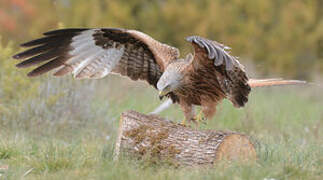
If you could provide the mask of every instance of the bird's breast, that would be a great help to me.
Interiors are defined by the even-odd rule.
[[[213,102],[219,101],[225,98],[225,94],[221,88],[219,83],[216,77],[216,74],[207,70],[203,71],[200,71],[190,74],[185,83],[176,93],[181,99],[185,99],[185,101],[191,103],[189,104],[201,105],[202,101],[215,101]]]

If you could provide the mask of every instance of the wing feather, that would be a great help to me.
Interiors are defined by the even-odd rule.
[[[179,53],[178,49],[159,42],[147,35],[139,31],[113,28],[93,29],[62,29],[46,32],[43,37],[22,44],[21,46],[30,48],[13,56],[16,59],[24,60],[17,65],[17,67],[23,68],[35,65],[40,65],[28,74],[28,76],[37,76],[57,68],[58,70],[53,74],[56,76],[61,76],[72,73],[75,78],[101,78],[112,72],[121,74],[135,80],[139,79],[144,80],[155,87],[163,71],[169,63],[179,57]]]
[[[236,57],[231,55],[227,52],[230,48],[220,43],[197,36],[191,36],[186,39],[193,44],[195,54],[194,58],[193,63],[195,69],[204,68],[212,69],[212,67],[215,72],[216,76],[215,78],[221,89],[225,94],[227,98],[231,100],[235,106],[240,107],[244,105],[248,100],[248,95],[251,89],[248,83],[248,78],[245,72],[244,68],[239,62]],[[203,77],[203,73],[199,76]]]
[[[63,64],[62,57],[57,57],[44,64],[40,66],[28,73],[28,76],[33,77],[33,76],[37,76],[41,74],[45,73],[51,70],[61,66]]]

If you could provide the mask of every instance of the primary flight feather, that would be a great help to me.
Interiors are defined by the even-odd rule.
[[[192,44],[194,48],[194,55],[188,54],[185,59],[181,59],[177,48],[164,44],[141,32],[133,30],[110,28],[85,29],[64,29],[56,30],[44,33],[44,37],[20,45],[30,49],[12,56],[16,59],[24,59],[16,66],[22,68],[37,65],[39,66],[31,71],[27,76],[38,76],[47,72],[55,69],[54,76],[60,76],[72,74],[74,78],[81,79],[86,78],[93,79],[102,78],[111,73],[115,73],[127,76],[133,80],[144,80],[159,90],[161,99],[164,96],[171,98],[174,103],[179,103],[185,115],[185,119],[190,121],[195,119],[194,108],[195,105],[202,106],[202,111],[206,118],[210,118],[214,115],[217,104],[225,98],[229,99],[235,107],[243,107],[247,102],[251,87],[305,83],[304,81],[275,79],[261,80],[255,80],[249,79],[243,67],[236,58],[227,51],[230,48],[220,43],[197,36],[190,36],[186,40]]]

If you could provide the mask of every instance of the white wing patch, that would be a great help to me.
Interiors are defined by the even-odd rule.
[[[111,72],[112,70],[120,60],[124,52],[124,47],[123,47],[119,49],[114,48],[108,49],[102,52],[102,51],[89,61],[87,59],[86,64],[81,64],[79,65],[80,69],[77,70],[79,71],[73,72],[74,77],[77,78],[101,78],[105,76]]]
[[[74,37],[72,40],[71,47],[74,49],[68,53],[73,57],[66,62],[66,66],[72,67],[73,71],[72,72],[74,78],[82,79],[83,78],[102,78],[111,72],[118,63],[122,57],[124,53],[124,46],[120,46],[117,48],[113,48],[105,49],[101,47],[96,45],[93,35],[97,29],[92,29],[83,32],[79,35]]]

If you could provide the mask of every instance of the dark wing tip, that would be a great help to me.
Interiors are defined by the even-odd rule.
[[[35,77],[41,75],[40,73],[33,71],[30,72],[26,75],[29,77]]]
[[[57,67],[62,65],[61,61],[65,61],[67,57],[65,53],[69,51],[69,46],[73,37],[77,35],[81,32],[88,29],[61,29],[52,31],[45,33],[45,37],[40,37],[42,38],[32,40],[28,42],[21,44],[21,46],[26,47],[32,47],[24,51],[16,54],[11,57],[14,59],[18,59],[25,60],[15,65],[18,68],[24,68],[39,64],[43,62],[47,62],[27,74],[28,77],[38,76],[47,72]]]
[[[23,62],[19,63],[15,65],[17,68],[24,68],[25,66]]]
[[[50,37],[47,36],[43,37],[29,41],[19,45],[22,47],[29,47],[38,45],[53,41],[53,39],[54,41],[56,37]]]
[[[20,55],[18,54],[16,54],[11,57],[14,59],[21,59]]]
[[[33,45],[31,45],[32,41],[28,41],[30,42],[26,42],[19,45],[19,46],[24,47],[29,47]]]

